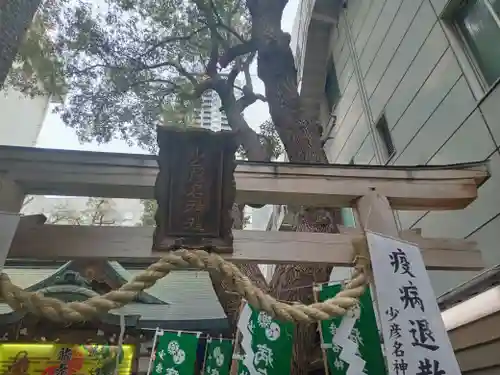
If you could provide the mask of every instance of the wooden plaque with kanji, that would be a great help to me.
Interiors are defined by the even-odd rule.
[[[236,192],[234,176],[236,144],[233,132],[214,132],[200,128],[181,129],[172,127],[158,128],[159,159],[158,157],[159,171],[155,186],[155,197],[158,203],[158,207],[155,219],[157,226],[155,233],[153,246],[155,250],[168,250],[179,247],[193,248],[197,247],[210,247],[219,252],[232,252],[232,208]]]

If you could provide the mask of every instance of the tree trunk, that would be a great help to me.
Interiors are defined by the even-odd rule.
[[[237,140],[243,147],[246,150],[249,160],[260,161],[269,161],[270,157],[262,145],[258,136],[255,131],[251,128],[243,117],[241,108],[238,108],[236,99],[234,95],[232,87],[227,87],[227,83],[224,81],[219,81],[218,85],[216,88],[218,94],[221,100],[222,106],[232,130],[237,133]]]
[[[297,73],[292,52],[289,45],[291,36],[281,30],[281,18],[287,0],[247,0],[247,6],[252,16],[252,37],[257,47],[258,55],[258,74],[264,83],[272,119],[283,143],[290,162],[329,163],[321,143],[319,126],[303,110],[298,92]],[[304,303],[311,303],[313,299],[312,284],[327,281],[331,271],[331,267],[311,267],[287,265],[277,267],[270,288],[277,298],[284,300],[298,300]],[[297,326],[292,367],[292,374],[297,375],[307,374],[314,350],[317,326],[313,325],[301,325]],[[299,215],[296,227],[296,231],[337,232],[341,216],[328,209],[306,209]]]
[[[0,0],[0,90],[2,87],[15,58],[26,31],[30,25],[37,9],[42,0]]]
[[[331,267],[316,267],[296,265],[285,265],[277,267],[271,281],[269,289],[279,300],[294,301],[301,301],[302,303],[309,304],[314,302],[312,286],[315,283],[321,283],[328,280],[331,271]],[[295,339],[291,374],[308,374],[311,361],[314,360],[313,355],[317,353],[315,349],[317,345],[317,324],[305,325],[298,325],[295,331]],[[297,231],[332,233],[338,232],[335,218],[329,210],[320,209],[315,210],[309,210],[299,215],[299,221],[294,229]]]
[[[232,87],[218,86],[216,88],[219,95],[225,112],[232,130],[236,132],[238,141],[246,151],[249,159],[259,161],[267,161],[271,158],[266,152],[257,135],[249,126],[236,104],[236,100],[232,91]],[[237,293],[229,292],[227,281],[222,279],[218,273],[211,273],[211,281],[218,299],[226,314],[232,332],[236,332],[236,327],[242,298]],[[243,264],[237,265],[243,274],[251,279],[255,285],[267,292],[268,290],[268,285],[260,269],[257,264]],[[244,208],[245,204],[233,204],[233,229],[242,229],[244,220]]]
[[[219,274],[214,272],[215,273],[211,273],[211,279],[214,290],[227,316],[231,331],[236,333],[236,327],[242,299],[237,293],[229,292],[229,286],[226,280],[222,279]],[[268,285],[257,264],[251,263],[253,264],[240,264],[238,267],[242,273],[251,279],[255,285],[267,292],[268,290]],[[243,211],[244,205],[233,204],[233,229],[242,229],[243,225]]]
[[[319,126],[315,121],[311,121],[303,110],[298,92],[297,73],[293,55],[289,45],[291,36],[281,30],[281,19],[283,8],[287,1],[248,0],[250,10],[252,17],[252,37],[256,44],[258,52],[258,74],[265,85],[265,93],[269,105],[271,117],[278,133],[283,143],[290,162],[328,163],[326,156],[321,143]]]
[[[281,31],[282,12],[288,0],[247,0],[247,6],[252,16],[252,38],[258,50],[258,74],[264,83],[266,97],[269,105],[271,117],[291,162],[328,163],[320,138],[320,129],[317,123],[307,116],[301,105],[297,84],[297,75],[293,55],[289,45],[291,36]],[[327,281],[331,267],[279,266],[275,272],[270,288],[275,297],[284,300],[312,303],[312,283]],[[258,139],[248,126],[241,113],[234,105],[234,96],[223,90],[218,90],[231,127],[239,133],[241,142],[247,151],[250,160],[263,160]],[[292,365],[292,375],[307,374],[314,351],[317,335],[317,324],[297,326]],[[336,232],[340,216],[327,209],[306,209],[298,217],[297,231]],[[236,324],[240,298],[224,291],[224,285],[218,285],[214,274],[213,283],[220,300],[233,326]],[[254,265],[242,267],[245,274],[264,289],[266,285],[259,268]]]
[[[241,114],[242,113],[237,113],[233,110],[228,110],[226,114],[229,124],[231,124],[233,130],[235,130],[237,134],[237,138],[240,143],[246,151],[246,155],[249,160],[260,161],[269,161],[270,157],[264,150],[257,134],[248,125]]]

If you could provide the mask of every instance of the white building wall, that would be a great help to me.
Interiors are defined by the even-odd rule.
[[[465,210],[449,212],[399,212],[402,228],[422,228],[424,236],[467,238],[478,242],[487,268],[500,263],[500,250],[498,243],[500,228],[500,88],[498,83],[485,90],[481,89],[470,63],[465,57],[463,46],[449,26],[441,17],[448,0],[349,0],[338,25],[333,32],[330,48],[335,64],[341,96],[335,109],[337,124],[331,132],[325,147],[331,163],[349,163],[352,159],[356,164],[382,163],[381,143],[374,130],[377,119],[384,113],[397,151],[388,164],[402,165],[433,164],[447,164],[490,159],[492,176],[479,191],[479,198]],[[475,272],[451,272],[431,271],[431,278],[437,295],[471,278]]]
[[[41,96],[33,98],[26,96],[12,88],[7,88],[0,92],[0,145],[28,146],[35,146],[39,134],[47,111],[50,99],[49,96]]]

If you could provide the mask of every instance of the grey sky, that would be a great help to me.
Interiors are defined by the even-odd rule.
[[[64,125],[58,115],[54,114],[49,111],[44,122],[37,144],[38,147],[77,150],[134,153],[147,153],[136,146],[130,147],[124,142],[119,140],[115,140],[107,144],[101,145],[93,143],[80,144],[73,130]],[[245,117],[250,125],[255,128],[269,117],[268,107],[266,103],[258,102],[248,108],[245,112]],[[284,12],[282,23],[283,30],[291,33],[295,16],[297,9],[299,0],[290,0]],[[256,67],[253,65],[253,70],[254,78],[253,82],[255,91],[263,93],[264,89],[263,84],[256,76]]]

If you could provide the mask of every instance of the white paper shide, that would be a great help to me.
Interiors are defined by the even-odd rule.
[[[457,375],[461,373],[444,326],[436,300],[419,248],[411,244],[372,233],[367,233],[367,237],[375,280],[376,292],[389,371],[390,375]]]

